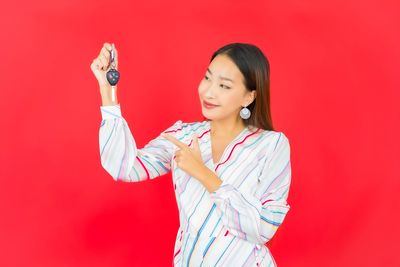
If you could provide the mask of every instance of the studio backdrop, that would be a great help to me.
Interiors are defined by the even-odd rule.
[[[397,256],[399,235],[398,224],[400,177],[398,160],[399,148],[399,109],[400,29],[399,2],[393,1],[156,1],[49,1],[2,2],[1,29],[1,72],[0,193],[0,266],[171,266],[176,232],[179,226],[178,212],[170,173],[153,180],[136,183],[116,182],[101,166],[98,134],[101,122],[99,87],[89,67],[105,42],[114,42],[118,51],[121,77],[118,86],[118,97],[122,112],[139,148],[177,121],[191,122],[203,119],[197,90],[213,52],[220,47],[231,42],[251,43],[260,47],[269,60],[271,68],[271,108],[274,127],[288,137],[291,147],[292,181],[288,199],[291,209],[268,246],[279,267],[342,266],[400,266]]]

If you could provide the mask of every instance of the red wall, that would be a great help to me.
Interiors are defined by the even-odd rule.
[[[292,163],[292,183],[288,201],[292,208],[269,246],[279,266],[400,266],[398,258],[400,173],[398,160],[399,140],[400,5],[398,1],[170,1],[64,1],[9,1],[2,3],[1,28],[1,55],[0,210],[0,266],[170,266],[178,221],[178,214],[170,175],[142,183],[115,182],[100,165],[98,137],[101,101],[96,81],[89,67],[104,42],[114,42],[119,52],[119,98],[123,113],[140,147],[178,119],[193,121],[202,119],[196,88],[204,74],[212,51],[229,42],[249,42],[258,45],[270,59],[272,110],[275,128],[286,133],[291,143]]]

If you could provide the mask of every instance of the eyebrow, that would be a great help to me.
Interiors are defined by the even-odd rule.
[[[220,76],[219,77],[223,80],[227,80],[232,82],[233,83],[234,83],[232,79]],[[209,71],[212,76],[212,73],[208,67],[207,69],[208,73]]]

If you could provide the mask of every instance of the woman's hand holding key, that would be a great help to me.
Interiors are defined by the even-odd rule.
[[[94,59],[90,67],[98,82],[102,99],[102,105],[114,105],[118,103],[117,94],[117,89],[114,85],[115,91],[115,99],[112,99],[112,87],[108,81],[106,76],[107,72],[111,66],[111,57],[110,59],[111,50],[114,50],[114,55],[115,67],[118,71],[118,52],[113,44],[108,43],[104,43],[97,58]]]

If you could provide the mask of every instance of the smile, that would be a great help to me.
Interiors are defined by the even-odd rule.
[[[203,102],[202,102],[204,107],[208,109],[210,109],[218,107],[218,105],[215,105],[203,100]]]

